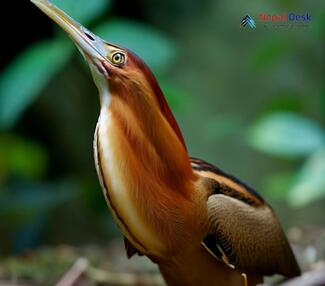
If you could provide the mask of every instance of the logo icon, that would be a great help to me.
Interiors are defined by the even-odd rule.
[[[254,29],[252,28],[256,28],[256,25],[254,19],[249,15],[247,15],[242,19],[241,24],[244,27],[249,26],[247,27]]]

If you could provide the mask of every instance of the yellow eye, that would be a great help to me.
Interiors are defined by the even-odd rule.
[[[125,55],[123,53],[119,52],[115,52],[112,56],[111,59],[113,64],[118,65],[123,65],[125,62]]]

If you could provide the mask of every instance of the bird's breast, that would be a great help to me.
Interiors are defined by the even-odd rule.
[[[127,155],[121,149],[119,142],[118,133],[111,113],[108,108],[102,108],[95,132],[94,148],[96,168],[107,203],[116,221],[126,237],[136,248],[144,254],[159,255],[163,250],[163,243],[150,225],[145,219],[138,206],[132,188],[131,176],[125,166],[124,162],[128,160]]]

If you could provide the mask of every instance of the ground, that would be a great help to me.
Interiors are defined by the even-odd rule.
[[[53,247],[44,247],[39,249],[27,251],[22,255],[18,256],[5,258],[0,261],[0,285],[20,285],[24,286],[41,285],[53,285],[61,281],[61,286],[76,285],[80,285],[84,286],[93,285],[146,285],[159,286],[164,284],[156,266],[144,257],[136,256],[129,260],[126,258],[122,238],[111,241],[106,245],[90,245],[79,247],[64,245]],[[312,270],[324,268],[325,274],[325,228],[311,227],[306,227],[303,229],[297,228],[293,228],[288,231],[288,235],[303,271],[307,272]]]

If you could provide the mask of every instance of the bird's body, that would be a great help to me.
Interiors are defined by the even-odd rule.
[[[189,158],[182,138],[172,118],[166,101],[160,105],[153,101],[158,96],[163,96],[155,81],[147,80],[154,84],[146,90],[152,93],[147,97],[143,96],[134,97],[133,93],[142,93],[142,88],[136,84],[130,89],[119,90],[117,95],[112,82],[110,92],[105,94],[110,98],[103,101],[95,135],[94,149],[96,165],[106,200],[125,237],[129,248],[134,246],[134,252],[148,256],[158,264],[169,285],[228,285],[233,280],[233,286],[244,282],[240,272],[246,272],[252,286],[261,281],[263,274],[271,274],[279,272],[290,276],[296,265],[288,262],[295,261],[285,237],[271,209],[258,194],[244,184],[213,166],[201,160]],[[231,261],[231,250],[228,254],[229,265],[218,261],[213,248],[209,249],[209,234],[217,230],[217,224],[222,224],[221,229],[231,241],[230,248],[237,248],[238,258]],[[231,268],[232,263],[236,266],[240,265],[239,272]],[[227,248],[220,240],[217,245]],[[267,240],[271,234],[275,240]],[[151,73],[147,73],[146,77],[152,77]]]
[[[288,242],[272,210],[266,202],[248,186],[205,161],[190,158],[181,132],[173,115],[155,78],[144,62],[130,51],[105,42],[78,24],[49,2],[41,0],[33,0],[35,4],[66,30],[82,52],[89,64],[100,95],[101,108],[94,138],[94,151],[96,167],[105,198],[117,223],[120,227],[125,237],[126,250],[129,257],[135,254],[145,255],[159,265],[160,270],[169,286],[231,286],[244,285],[243,273],[247,275],[249,285],[255,285],[262,281],[263,276],[278,273],[288,277],[299,275],[300,271]]]
[[[208,220],[207,203],[209,192],[199,178],[195,177],[192,186],[183,186],[184,189],[188,188],[188,194],[179,194],[177,189],[182,186],[175,187],[157,184],[158,177],[155,178],[153,173],[146,170],[151,170],[156,167],[149,163],[160,164],[162,163],[152,161],[148,162],[139,156],[140,152],[124,132],[128,130],[119,125],[114,123],[115,117],[109,106],[105,106],[101,111],[95,134],[94,147],[97,170],[107,202],[126,239],[126,243],[136,251],[149,257],[158,264],[169,285],[233,285],[228,283],[233,280],[234,285],[240,285],[244,282],[241,274],[213,258],[201,245],[202,238],[208,231],[209,227]],[[118,152],[123,144],[127,144],[123,148],[124,152]],[[253,275],[255,280],[249,279],[251,284],[258,278]],[[149,180],[154,180],[152,187]],[[139,142],[140,138],[133,138]],[[142,193],[147,190],[146,196]],[[131,124],[136,124],[133,119]],[[143,162],[147,162],[144,167]]]

